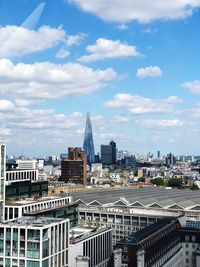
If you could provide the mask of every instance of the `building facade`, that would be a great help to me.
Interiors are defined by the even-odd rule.
[[[72,228],[70,231],[69,254],[70,254],[69,265],[71,267],[76,267],[76,257],[80,256],[88,259],[87,264],[88,267],[107,267],[108,262],[112,253],[112,231],[110,228],[82,227],[78,226],[80,227]]]
[[[70,147],[69,149],[68,147],[68,157],[67,159],[62,161],[61,164],[61,176],[60,180],[63,181],[65,181],[67,183],[77,184],[81,184],[86,185],[87,183],[87,157],[83,150],[79,147],[75,147],[75,148]]]
[[[113,141],[112,141],[108,144],[110,145],[101,145],[101,161],[103,165],[111,165],[116,164],[116,154],[117,156],[116,149],[116,143]]]
[[[89,192],[73,193],[71,193],[75,203],[79,203],[80,221],[87,223],[90,225],[97,225],[111,227],[113,230],[113,243],[129,236],[130,233],[138,231],[157,221],[159,219],[173,217],[177,217],[185,214],[188,217],[200,219],[200,196],[198,191],[173,189],[169,190],[160,188],[149,188],[144,188],[132,189],[94,190]]]
[[[95,158],[94,145],[93,138],[92,127],[90,119],[90,115],[91,114],[87,113],[86,125],[84,139],[83,145],[83,149],[86,154],[88,158],[88,163],[90,164],[95,162]]]
[[[43,217],[38,218],[26,217],[25,218],[21,218],[11,222],[7,222],[6,224],[0,223],[0,267],[68,267],[68,243],[69,221],[68,219],[42,218]]]

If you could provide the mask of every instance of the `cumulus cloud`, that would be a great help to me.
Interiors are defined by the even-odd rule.
[[[180,102],[182,100],[175,96],[164,99],[158,99],[146,98],[138,95],[124,94],[120,93],[122,94],[116,94],[112,100],[106,102],[105,105],[110,108],[120,108],[127,109],[130,113],[134,114],[138,114],[159,113],[168,113],[176,111],[174,105]]]
[[[111,1],[103,0],[65,0],[71,3],[74,3],[80,8],[84,11],[89,12],[97,16],[106,21],[113,22],[121,23],[125,23],[130,22],[135,20],[141,23],[148,23],[156,19],[183,19],[189,16],[191,16],[194,8],[200,7],[200,0],[182,0],[184,1],[176,0],[161,0],[157,1],[141,0],[140,1],[134,0],[109,0]]]
[[[0,44],[1,42],[0,51],[0,56],[1,58],[5,57],[9,57],[16,56],[18,57],[36,52],[42,51],[56,46],[61,43],[67,46],[76,45],[80,43],[86,36],[82,33],[75,35],[69,35],[60,27],[56,28],[52,28],[48,26],[43,26],[36,30],[31,30],[21,27],[10,25],[4,27],[0,27]]]
[[[74,35],[67,35],[66,40],[66,44],[69,46],[75,45],[79,45],[87,36],[87,34],[81,33]]]
[[[139,78],[154,77],[163,75],[162,74],[162,70],[157,66],[148,66],[150,67],[141,68],[137,69],[137,74],[135,75]]]
[[[57,52],[56,57],[59,58],[65,58],[69,56],[70,54],[70,52],[64,49],[61,49]]]
[[[89,54],[90,55],[86,55],[82,56],[78,59],[80,62],[84,62],[87,63],[99,60],[108,59],[118,58],[129,57],[134,57],[142,55],[136,50],[138,49],[134,46],[131,46],[125,43],[120,42],[120,40],[115,40],[115,41],[103,38],[99,38],[94,45],[88,45],[86,49]]]
[[[22,63],[14,64],[8,59],[0,59],[0,93],[7,96],[8,95],[19,98],[44,99],[59,98],[65,96],[76,96],[89,94],[106,86],[108,82],[116,78],[117,74],[111,67],[104,70],[95,70],[77,63],[57,64],[47,62],[43,62],[31,64],[26,64]]]
[[[182,84],[182,87],[188,90],[194,94],[200,95],[200,80],[193,80],[195,81],[186,82]]]
[[[38,129],[36,130],[53,129],[68,129],[76,127],[79,127],[82,117],[82,113],[78,112],[75,112],[68,115],[57,113],[52,109],[33,109],[26,107],[19,107],[14,105],[11,101],[6,101],[12,104],[12,112],[4,112],[4,110],[0,109],[0,124],[5,126],[6,131],[9,132],[12,128],[16,131],[20,129],[22,130],[27,129],[31,130]],[[0,107],[2,107],[1,104],[0,102]]]
[[[179,127],[184,125],[184,122],[178,119],[159,120],[149,119],[147,120],[140,120],[140,121],[138,120],[136,121],[138,125],[141,125],[148,128],[152,128],[169,127]]]

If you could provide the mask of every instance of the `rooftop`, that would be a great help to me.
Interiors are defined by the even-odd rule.
[[[145,187],[143,188],[121,189],[112,189],[87,191],[77,192],[71,192],[70,194],[75,202],[82,202],[89,206],[116,206],[127,207],[127,206],[134,207],[147,208],[151,208],[179,209],[179,210],[192,209],[194,208],[194,211],[200,211],[200,194],[198,190],[194,191],[187,189],[182,190],[178,189],[174,189],[168,190],[164,188]],[[175,208],[175,204],[179,206]]]
[[[99,233],[104,232],[104,231],[110,229],[106,227],[96,228],[98,227],[82,227],[78,226],[70,229],[70,234],[69,232],[70,240],[70,244],[75,244],[88,238]]]
[[[6,201],[5,205],[8,206],[21,206],[29,204],[33,204],[35,203],[49,201],[61,199],[65,198],[69,198],[69,196],[64,197],[54,196],[49,197],[48,195],[48,197],[36,198],[28,198],[20,200],[10,200]]]
[[[38,217],[22,217],[12,221],[6,222],[6,224],[2,223],[0,223],[0,225],[18,226],[22,226],[39,227],[39,228],[42,227],[47,226],[54,223],[58,223],[64,220],[63,218],[56,218]]]
[[[175,219],[161,219],[145,228],[135,233],[127,238],[128,239],[123,240],[123,242],[128,243],[130,243],[136,245],[140,243],[142,241],[148,237],[149,237],[153,234],[157,232],[168,225],[172,223],[174,223],[178,221]]]

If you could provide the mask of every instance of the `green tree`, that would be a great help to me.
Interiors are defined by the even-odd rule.
[[[168,181],[168,186],[172,187],[177,186],[183,185],[182,184],[182,179],[180,178],[173,178]]]
[[[199,190],[199,188],[197,184],[193,184],[190,188],[192,190]]]
[[[140,177],[139,179],[138,177],[138,182],[143,182],[144,183],[146,179],[144,178],[146,177]]]
[[[159,186],[161,186],[165,185],[164,179],[162,178],[158,178],[160,177],[153,179],[150,180],[152,184]]]

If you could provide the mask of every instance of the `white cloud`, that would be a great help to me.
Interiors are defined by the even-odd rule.
[[[117,74],[111,67],[104,70],[95,70],[77,63],[55,64],[47,62],[43,62],[31,64],[23,64],[25,63],[13,64],[9,59],[0,59],[0,93],[2,95],[20,98],[43,99],[58,98],[66,96],[76,96],[89,94],[106,86],[108,82],[116,78]]]
[[[163,120],[159,120],[150,119],[146,120],[138,120],[136,121],[138,125],[141,125],[148,128],[152,128],[169,127],[179,127],[184,125],[184,122],[178,119]]]
[[[56,57],[59,58],[65,58],[69,56],[70,54],[70,52],[64,49],[61,49],[57,52]]]
[[[113,119],[114,122],[119,123],[125,123],[130,121],[130,118],[126,117],[122,115],[116,115]]]
[[[117,58],[130,57],[134,57],[142,55],[136,50],[138,49],[134,46],[131,46],[125,43],[120,42],[120,40],[115,40],[115,41],[103,38],[99,38],[94,45],[91,45],[87,46],[87,52],[90,54],[88,55],[81,56],[78,60],[81,62],[85,62],[86,63],[95,61],[99,60]]]
[[[123,23],[118,25],[114,28],[121,30],[127,30],[128,29],[128,25]]]
[[[171,97],[164,99],[158,99],[146,98],[138,95],[124,94],[120,93],[122,94],[116,94],[112,100],[106,102],[105,105],[110,108],[120,108],[127,109],[130,113],[134,114],[138,114],[159,113],[168,113],[176,111],[174,106],[175,104],[180,102],[181,100],[177,97]],[[176,99],[176,102],[173,101]]]
[[[15,107],[15,106],[11,101],[2,99],[1,101],[0,99],[0,112],[6,111],[10,111],[14,109]]]
[[[200,0],[164,0],[155,1],[143,0],[138,1],[138,0],[102,0],[66,0],[71,3],[74,3],[84,11],[89,12],[97,16],[106,21],[112,22],[125,23],[130,22],[135,20],[142,23],[148,23],[156,19],[183,19],[189,16],[191,16],[194,8],[200,7]]]
[[[183,82],[182,87],[188,90],[194,94],[200,95],[200,80],[193,80],[195,81],[187,82],[184,83]]]
[[[18,56],[18,57],[36,52],[45,50],[56,46],[61,43],[68,46],[74,45],[78,45],[86,36],[82,33],[75,35],[69,35],[60,27],[56,28],[52,28],[48,26],[43,26],[36,30],[31,30],[21,27],[10,25],[4,27],[0,27],[0,57],[7,57]]]
[[[19,107],[15,106],[11,101],[6,101],[11,103],[13,107],[11,112],[4,112],[4,110],[0,109],[0,124],[5,125],[4,129],[13,129],[16,131],[27,129],[27,130],[31,130],[38,129],[36,130],[57,129],[63,130],[79,127],[82,117],[82,113],[78,112],[75,112],[68,115],[56,113],[53,109],[31,109],[27,107]]]
[[[139,78],[154,77],[163,75],[162,74],[162,70],[157,66],[148,66],[150,67],[141,68],[137,69],[137,74],[135,75]]]
[[[66,44],[69,46],[75,45],[79,45],[87,36],[87,34],[81,33],[74,35],[68,35],[66,39]]]
[[[39,106],[43,104],[44,102],[45,101],[41,100],[36,99],[38,100],[32,99],[24,99],[18,98],[15,100],[16,106],[21,107],[26,107],[35,106]]]

